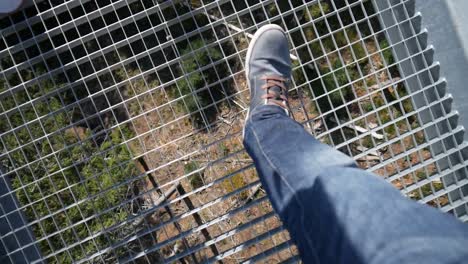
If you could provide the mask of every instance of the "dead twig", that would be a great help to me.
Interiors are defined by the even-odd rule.
[[[191,200],[188,196],[187,196],[183,198],[184,202],[190,211],[191,211],[195,210],[195,206],[193,204]],[[203,221],[201,217],[197,211],[193,215],[194,219],[198,226],[202,226],[203,225]],[[212,238],[210,234],[206,228],[202,228],[201,232],[205,239],[205,241],[209,241],[213,239]],[[215,256],[219,255],[219,252],[216,245],[214,244],[213,244],[209,246],[211,250]],[[186,192],[182,185],[178,185],[177,188],[178,193],[182,196],[186,194]],[[220,259],[218,263],[223,263]]]
[[[384,82],[375,84],[369,87],[369,88],[370,91],[379,90],[377,89],[385,87],[393,83],[397,83],[398,82],[402,79],[398,77],[395,77],[395,78],[388,80]],[[394,84],[396,85],[398,84]]]
[[[362,146],[357,146],[356,149],[357,150],[363,153],[367,152],[367,155],[378,157],[380,157],[380,153],[379,152],[375,150],[373,151],[369,151],[369,148]]]
[[[149,171],[150,169],[148,165],[143,157],[139,157],[136,161],[137,168],[143,173],[145,173]],[[147,173],[148,178],[150,182],[153,187],[157,191],[160,196],[165,196],[164,195],[161,190],[158,183],[156,182],[155,178],[151,173]],[[174,218],[174,214],[171,209],[167,204],[166,206],[164,206],[165,211],[168,213],[170,218]],[[182,234],[182,228],[178,222],[173,223],[178,232]],[[190,247],[188,242],[186,238],[184,238],[186,237],[182,238],[182,242],[186,248]],[[194,263],[199,263],[195,255],[196,254],[191,253],[190,256]],[[183,259],[181,259],[181,262],[187,262]],[[177,186],[181,186],[180,184]]]
[[[220,116],[216,117],[221,121],[227,124],[228,125],[232,125],[232,121],[226,119]]]
[[[384,138],[384,136],[383,135],[366,128],[357,125],[351,124],[346,124],[342,126],[355,130],[359,133],[364,134],[371,132],[370,133],[370,135],[375,138],[379,140],[383,140]],[[330,120],[331,121],[337,124],[339,124],[336,120],[335,118],[331,117]],[[347,123],[344,121],[340,121],[340,123]]]
[[[356,160],[358,161],[379,161],[381,160],[380,157],[372,156],[368,155],[368,156],[361,157]]]
[[[228,163],[252,163],[252,160],[250,159],[225,159],[227,160],[223,160],[223,162]],[[200,163],[206,163],[213,162],[212,160],[204,159],[191,159],[187,158],[186,161],[188,161],[188,160]]]
[[[177,182],[167,190],[155,201],[150,205],[153,207],[157,207],[167,200],[170,197],[174,194],[180,184],[180,182]],[[141,218],[134,222],[133,225],[136,226],[140,225],[144,220],[144,217],[141,217]]]
[[[262,189],[262,185],[260,184],[258,184],[252,188],[249,196],[244,200],[243,205],[250,203],[261,189]]]

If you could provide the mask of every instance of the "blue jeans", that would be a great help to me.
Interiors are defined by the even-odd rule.
[[[302,126],[289,118],[279,106],[266,105],[255,108],[250,119],[246,122],[244,145],[254,162],[262,183],[273,205],[298,248],[301,258],[306,263],[468,263],[468,225],[462,223],[453,217],[428,206],[416,203],[405,197],[388,183],[379,177],[358,168],[353,159],[318,141],[304,130]]]

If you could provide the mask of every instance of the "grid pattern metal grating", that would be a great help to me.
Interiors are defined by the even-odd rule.
[[[251,161],[242,146],[241,133],[249,98],[244,71],[244,60],[250,37],[261,26],[270,23],[279,24],[287,31],[293,65],[293,82],[290,101],[293,117],[320,140],[353,157],[360,166],[384,178],[407,196],[468,221],[466,161],[467,154],[463,128],[457,125],[457,112],[451,109],[451,97],[432,57],[434,48],[427,45],[427,32],[420,27],[421,17],[410,0],[274,1],[219,1],[88,0],[76,1],[50,0],[31,2],[18,12],[0,19],[0,147],[0,237],[4,262],[119,262],[124,263],[299,262],[298,253],[274,212],[261,186]]]

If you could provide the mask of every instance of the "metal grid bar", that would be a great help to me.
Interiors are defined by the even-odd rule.
[[[451,97],[446,92],[446,81],[438,75],[438,64],[432,60],[433,48],[427,45],[427,32],[420,28],[421,17],[410,0],[276,1],[156,1],[150,0],[110,1],[39,1],[15,14],[0,19],[1,41],[0,131],[2,178],[7,186],[0,194],[1,202],[13,197],[18,200],[14,208],[3,209],[0,219],[12,228],[0,233],[0,239],[10,261],[46,262],[194,262],[298,262],[297,253],[262,190],[250,159],[243,149],[240,136],[248,100],[248,91],[243,69],[246,49],[253,33],[263,24],[280,24],[288,32],[293,63],[292,115],[318,138],[353,157],[361,167],[382,176],[409,197],[439,208],[467,222],[466,144],[463,140],[464,130],[457,125],[457,113],[451,109]],[[19,227],[11,222],[18,215],[25,220]]]

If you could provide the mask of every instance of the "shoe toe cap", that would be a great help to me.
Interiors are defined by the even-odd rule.
[[[289,76],[290,74],[290,65],[291,65],[287,38],[282,30],[274,28],[262,33],[256,40],[255,45],[253,48],[249,64],[251,70],[250,74],[254,76],[260,74],[265,73],[280,74],[278,75]]]

